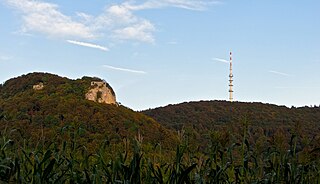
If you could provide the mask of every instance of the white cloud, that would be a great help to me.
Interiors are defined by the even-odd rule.
[[[93,23],[95,28],[96,29],[112,29],[117,27],[126,26],[131,24],[137,22],[138,17],[134,15],[131,11],[124,6],[120,4],[121,5],[114,5],[106,8],[104,12],[98,16],[96,18]]]
[[[80,20],[80,22],[82,22],[86,24],[88,24],[94,20],[94,16],[81,12],[77,12],[76,14],[77,16]]]
[[[37,33],[41,33],[50,37],[62,37],[68,39],[85,39],[90,40],[101,37],[114,38],[118,40],[131,40],[143,42],[153,43],[155,39],[154,36],[156,29],[152,22],[136,14],[137,11],[148,9],[156,9],[170,7],[181,8],[191,10],[204,10],[209,5],[219,2],[216,0],[146,0],[140,2],[133,0],[126,0],[122,3],[115,4],[106,7],[104,11],[96,16],[94,16],[81,12],[77,12],[72,16],[64,14],[59,10],[59,6],[57,4],[49,3],[39,0],[4,0],[7,4],[16,9],[22,14],[23,25],[20,32],[28,34],[35,32]]]
[[[83,42],[76,41],[72,40],[66,40],[67,42],[73,44],[82,46],[87,47],[93,48],[105,51],[106,51],[110,50],[106,47],[91,43]]]
[[[128,24],[136,22],[138,18],[134,15],[133,14],[128,8],[122,5],[114,5],[110,7],[109,7],[106,12],[108,13],[109,18],[114,18],[117,23],[122,24]]]
[[[224,59],[216,58],[212,58],[212,60],[221,62],[225,63],[229,63],[230,62]]]
[[[102,30],[106,30],[111,32],[111,38],[115,38],[118,40],[131,40],[143,42],[147,42],[151,43],[155,41],[153,33],[156,30],[153,24],[149,21],[143,18],[136,16],[132,10],[128,9],[128,7],[123,4],[118,5],[114,5],[107,8],[104,13],[97,17],[94,23],[95,29]]]
[[[272,70],[268,71],[268,72],[279,75],[288,77],[291,76],[292,76],[292,75],[285,73]]]
[[[87,39],[97,38],[98,37],[108,35],[112,38],[123,40],[134,40],[142,42],[153,42],[154,38],[153,33],[155,29],[154,25],[149,21],[143,18],[136,16],[133,11],[127,8],[124,4],[114,5],[107,7],[103,13],[95,17],[86,13],[76,12],[76,17],[74,18],[66,15],[59,11],[59,7],[55,4],[40,1],[24,0],[6,0],[7,4],[21,12],[23,21],[22,29],[18,32],[25,33],[35,32],[44,34],[50,37],[78,38]]]
[[[117,38],[124,40],[137,40],[145,42],[150,42],[150,43],[154,42],[154,38],[152,34],[152,33],[155,29],[153,25],[148,21],[142,21],[144,22],[140,22],[131,26],[125,27],[120,29],[114,30],[114,37]]]
[[[25,32],[33,31],[45,34],[52,37],[71,37],[88,38],[92,38],[96,36],[89,26],[79,22],[72,20],[72,18],[63,14],[59,11],[58,6],[55,4],[38,1],[24,0],[7,0],[7,3],[11,6],[17,9],[22,13],[23,23],[22,31]]]
[[[146,72],[145,71],[133,70],[134,69],[121,68],[108,65],[104,65],[102,66],[109,69],[116,70],[126,72],[134,73],[141,74],[146,74]]]

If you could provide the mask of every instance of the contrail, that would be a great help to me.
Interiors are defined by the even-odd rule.
[[[106,47],[95,44],[83,42],[71,40],[66,40],[67,42],[73,44],[82,46],[87,47],[93,48],[105,51],[109,51],[110,50]]]
[[[278,75],[287,76],[288,77],[292,75],[285,73],[271,70],[267,72],[273,73]]]
[[[213,60],[225,63],[229,63],[230,62],[224,59],[216,58],[212,58],[212,60]]]
[[[124,68],[121,68],[108,65],[103,65],[103,67],[108,68],[114,70],[122,71],[126,72],[135,73],[142,74],[146,74],[146,72],[145,71],[141,71]]]

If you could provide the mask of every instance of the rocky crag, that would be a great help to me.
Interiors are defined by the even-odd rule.
[[[109,104],[117,104],[115,94],[111,87],[104,81],[92,81],[91,83],[91,87],[85,96],[87,100],[96,101],[94,102]]]

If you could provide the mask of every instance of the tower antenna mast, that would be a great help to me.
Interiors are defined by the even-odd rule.
[[[232,102],[233,100],[233,80],[232,65],[232,52],[230,52],[230,66],[229,81],[229,101]]]

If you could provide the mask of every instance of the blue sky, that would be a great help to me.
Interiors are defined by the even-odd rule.
[[[187,101],[210,100],[228,100],[228,64],[220,61],[228,59],[229,50],[233,52],[234,86],[234,99],[238,101],[271,103],[290,106],[320,105],[320,58],[319,54],[320,48],[320,1],[316,0],[206,0],[116,0],[91,0],[64,1],[60,0],[0,0],[0,83],[10,78],[35,71],[48,72],[71,78],[79,78],[83,76],[96,76],[107,80],[116,92],[118,101],[132,109],[139,110]]]

